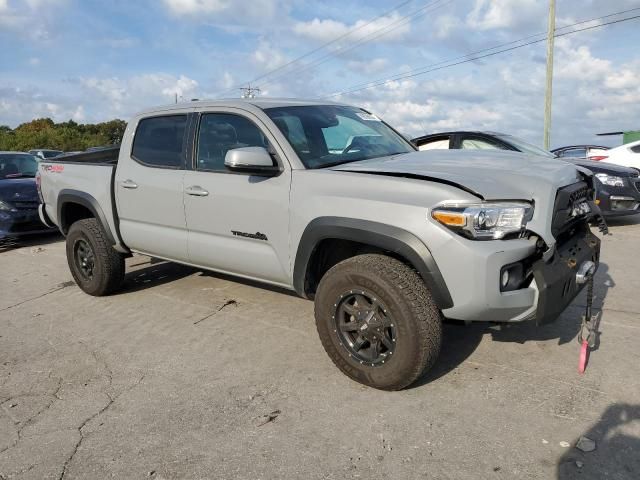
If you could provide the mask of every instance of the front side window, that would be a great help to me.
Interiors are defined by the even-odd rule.
[[[488,150],[503,149],[498,144],[481,139],[477,138],[465,138],[461,143],[461,149],[471,149]]]
[[[252,122],[246,118],[235,114],[213,113],[201,115],[197,146],[197,169],[211,171],[228,171],[225,166],[225,158],[228,151],[238,148],[247,147],[268,147],[268,141],[259,128]]]
[[[132,157],[145,165],[162,168],[182,168],[184,163],[184,146],[187,115],[173,115],[169,116],[153,117],[140,120],[135,135],[132,151]]]
[[[20,178],[29,177],[35,177],[38,169],[38,160],[35,156],[27,154],[0,154],[0,179]]]
[[[391,155],[401,154],[415,151],[414,147],[404,138],[375,116],[361,109],[344,106],[313,106],[277,107],[264,110],[287,139],[306,168],[323,168],[356,161]]]

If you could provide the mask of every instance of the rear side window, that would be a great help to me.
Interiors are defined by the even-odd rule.
[[[184,143],[187,120],[187,115],[166,116],[147,118],[140,121],[137,128],[132,149],[132,158],[148,166],[163,168],[181,168],[184,163]]]
[[[437,136],[439,137],[434,137],[427,140],[418,142],[418,149],[422,151],[424,150],[443,149],[450,149],[450,136]]]
[[[580,158],[585,158],[587,153],[585,148],[576,148],[574,149],[568,149],[561,152],[559,156],[561,157]]]

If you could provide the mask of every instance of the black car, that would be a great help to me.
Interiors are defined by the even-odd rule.
[[[640,213],[640,179],[638,170],[607,163],[569,156],[558,157],[552,153],[529,143],[515,136],[493,132],[473,131],[456,131],[427,135],[416,138],[411,141],[421,150],[438,149],[495,149],[515,151],[552,158],[557,158],[587,169],[595,173],[597,190],[597,199],[603,215],[610,217],[635,214]]]
[[[39,233],[50,231],[39,219],[38,210],[39,201],[35,177],[38,167],[38,158],[30,154],[15,152],[0,152],[0,242],[5,242],[9,239],[15,239],[24,235]]]

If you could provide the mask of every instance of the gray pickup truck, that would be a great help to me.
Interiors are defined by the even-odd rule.
[[[106,295],[119,288],[124,278],[125,258],[134,252],[283,287],[315,301],[316,329],[329,356],[344,373],[363,384],[392,391],[409,386],[434,364],[441,348],[442,318],[470,321],[514,322],[534,319],[540,324],[555,320],[579,292],[598,266],[600,241],[590,228],[598,219],[591,174],[569,164],[513,152],[419,151],[400,134],[367,110],[341,104],[301,100],[251,99],[195,102],[146,110],[130,120],[120,147],[41,161],[40,170],[41,220],[58,227],[66,237],[68,264],[79,287],[90,295]]]

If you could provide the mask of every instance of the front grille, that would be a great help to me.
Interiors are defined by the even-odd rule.
[[[21,210],[36,210],[38,207],[38,202],[36,201],[19,201],[17,202],[12,202],[12,204],[16,209]]]
[[[579,203],[584,202],[588,202],[593,199],[593,190],[584,182],[579,182],[559,189],[556,195],[551,231],[556,239],[561,233],[569,229],[587,216],[586,214],[581,214],[575,215],[574,210]]]

